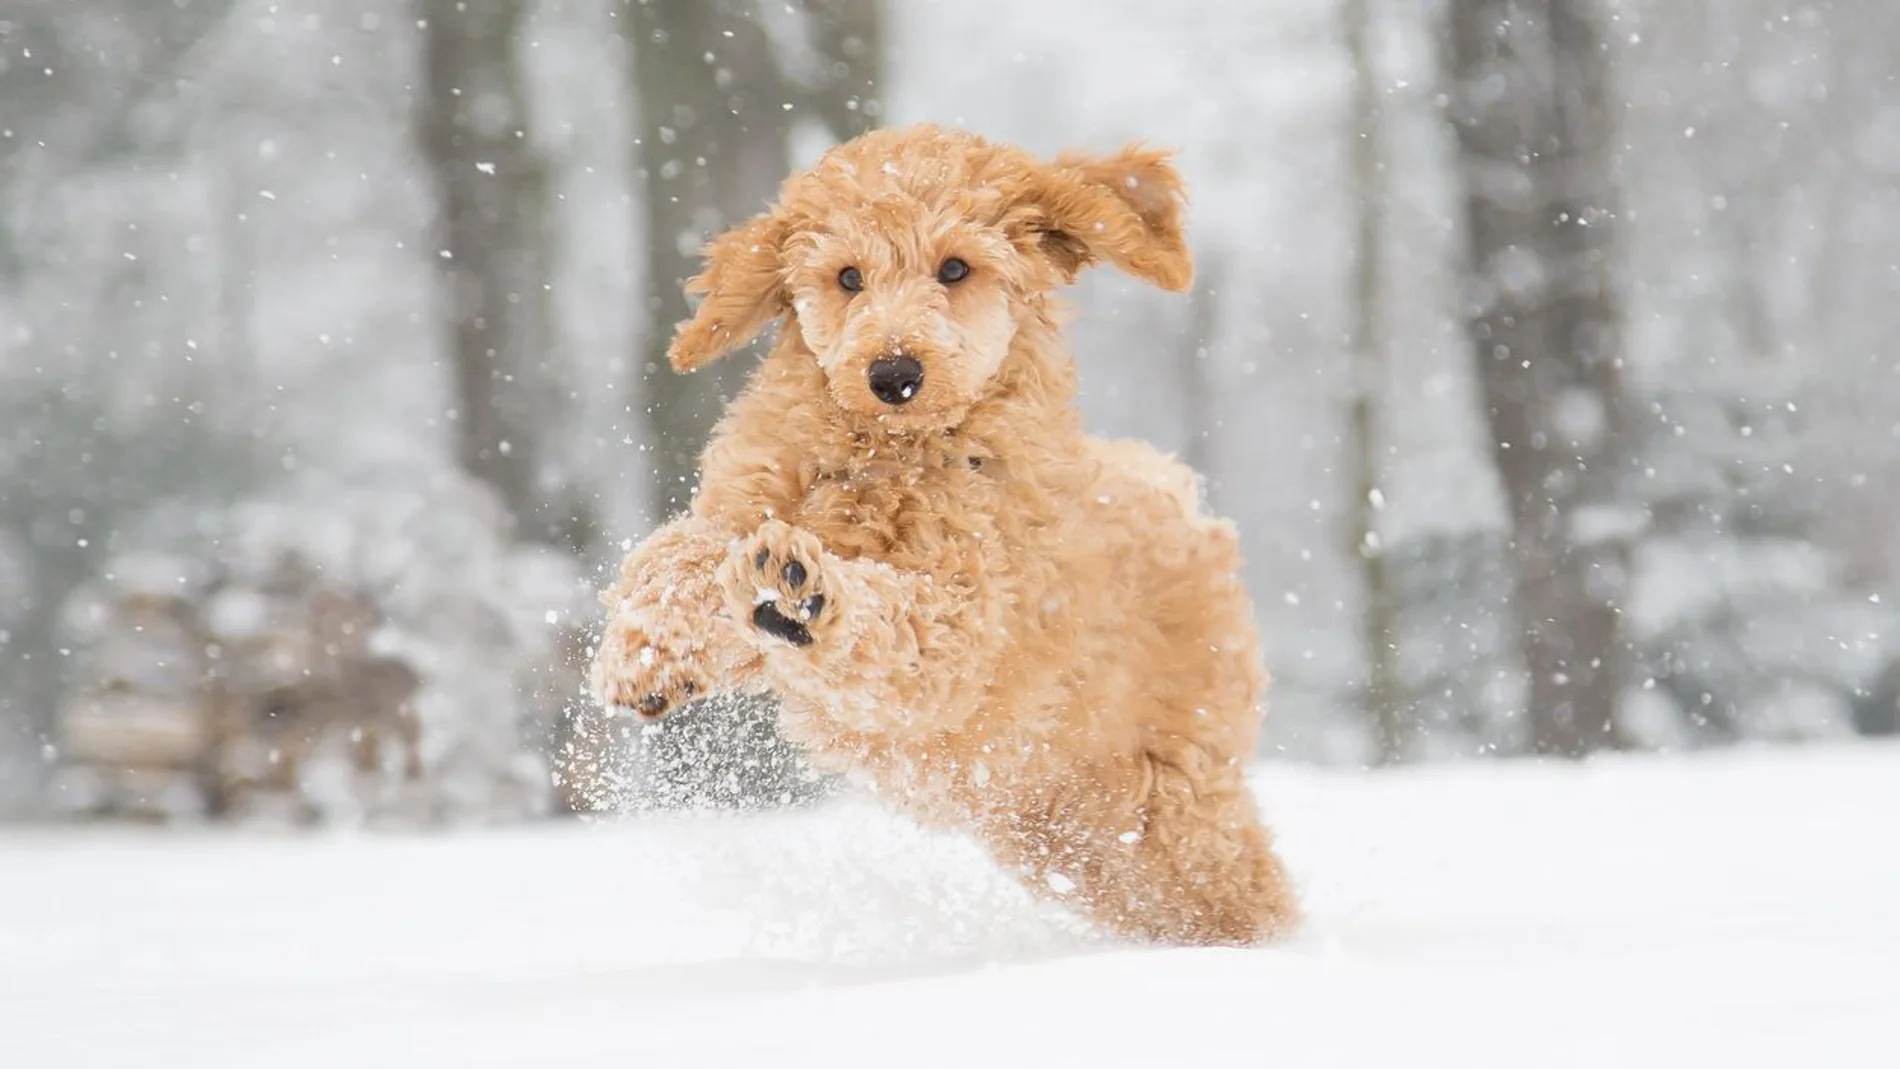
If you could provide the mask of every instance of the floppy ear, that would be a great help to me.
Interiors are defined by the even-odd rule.
[[[1082,268],[1103,259],[1142,279],[1174,292],[1190,289],[1194,264],[1182,228],[1181,213],[1186,196],[1169,152],[1132,145],[1109,157],[1066,153],[1035,177],[1028,193],[1040,217],[1031,226],[1041,231],[1042,250],[1071,281]]]
[[[686,293],[703,297],[692,317],[681,324],[668,350],[669,361],[676,370],[688,373],[744,345],[789,307],[784,291],[782,250],[788,227],[784,219],[773,211],[754,217],[720,236],[705,248],[706,268],[686,283]]]

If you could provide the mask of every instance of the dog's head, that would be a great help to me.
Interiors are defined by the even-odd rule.
[[[775,207],[718,237],[707,249],[705,268],[687,287],[703,298],[693,317],[681,326],[668,354],[676,370],[691,371],[745,343],[771,322],[785,317],[825,374],[829,394],[839,407],[908,430],[954,425],[983,397],[1023,324],[1044,313],[1042,296],[1103,261],[1170,290],[1187,289],[1193,264],[1181,228],[1182,184],[1166,153],[1133,147],[1109,156],[1065,155],[1050,163],[968,134],[928,126],[875,132],[833,149],[812,170],[789,178]]]

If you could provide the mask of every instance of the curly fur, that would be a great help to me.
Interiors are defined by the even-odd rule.
[[[681,371],[704,365],[778,321],[778,342],[714,432],[693,506],[631,552],[604,600],[612,609],[591,677],[601,701],[655,718],[702,692],[772,690],[782,699],[781,729],[822,767],[846,772],[922,822],[970,830],[1036,890],[1060,896],[1122,934],[1175,943],[1252,943],[1287,931],[1297,919],[1294,897],[1244,782],[1265,683],[1233,526],[1201,512],[1193,473],[1143,443],[1086,436],[1074,404],[1074,373],[1051,292],[1102,261],[1174,291],[1191,284],[1179,179],[1165,153],[1133,148],[1105,157],[1066,155],[1046,164],[1015,148],[932,126],[869,133],[787,181],[775,206],[714,241],[690,289],[704,298],[676,336],[670,358]],[[865,386],[870,363],[898,353],[918,360],[925,378],[913,401],[886,405]],[[939,282],[939,265],[952,256],[968,262],[967,279]],[[855,292],[839,283],[848,266],[864,281]]]

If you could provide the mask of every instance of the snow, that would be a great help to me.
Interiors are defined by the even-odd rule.
[[[1463,764],[1372,775],[1265,765],[1256,780],[1312,912],[1304,934],[1278,949],[1151,949],[1107,945],[1000,876],[966,840],[919,831],[856,798],[797,813],[676,817],[584,827],[548,825],[427,837],[369,833],[318,836],[13,829],[0,838],[0,1062],[10,1066],[531,1067],[564,1064],[651,1066],[1505,1066],[1900,1065],[1900,852],[1891,847],[1900,801],[1900,747],[1861,746],[1599,760],[1582,766]]]

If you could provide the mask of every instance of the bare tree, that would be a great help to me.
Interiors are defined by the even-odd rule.
[[[421,123],[422,145],[439,202],[440,240],[437,261],[453,343],[456,451],[460,466],[495,489],[526,539],[564,545],[583,555],[598,538],[591,510],[578,489],[549,484],[545,438],[558,421],[559,396],[549,359],[547,218],[548,168],[528,137],[529,89],[515,50],[531,6],[524,0],[423,0],[426,95]]]
[[[1374,12],[1369,0],[1348,0],[1343,8],[1344,36],[1353,71],[1351,118],[1348,133],[1354,216],[1354,255],[1348,314],[1351,372],[1348,462],[1350,481],[1348,550],[1359,562],[1362,598],[1361,633],[1365,674],[1363,702],[1375,734],[1378,761],[1385,764],[1405,759],[1410,734],[1405,719],[1396,656],[1396,604],[1378,521],[1382,507],[1381,399],[1386,381],[1382,303],[1385,220],[1384,155],[1378,85],[1370,41]]]
[[[842,142],[876,127],[881,111],[879,96],[883,82],[884,32],[882,15],[884,0],[801,0],[820,70],[804,94],[807,109],[819,116],[834,138]]]
[[[211,397],[209,378],[158,361],[138,373],[104,360],[140,337],[127,329],[122,305],[157,295],[128,260],[91,258],[64,233],[56,194],[64,184],[157,161],[177,146],[139,122],[134,114],[181,78],[230,15],[230,0],[181,5],[109,0],[80,5],[61,0],[0,0],[0,307],[63,275],[88,280],[68,314],[52,303],[32,309],[33,325],[0,349],[0,533],[0,569],[17,569],[0,614],[0,810],[26,799],[40,788],[66,666],[60,631],[69,596],[100,566],[116,526],[157,505],[183,500],[213,484],[223,498],[253,483],[254,440],[234,448],[225,429],[149,407],[150,418],[128,418],[113,405],[114,394],[131,385],[161,397]]]
[[[1616,215],[1608,55],[1601,10],[1589,0],[1454,0],[1451,7],[1452,120],[1458,143],[1469,257],[1469,328],[1497,466],[1510,510],[1515,606],[1530,679],[1529,716],[1533,749],[1572,757],[1613,743],[1624,652],[1619,621],[1628,546],[1614,498],[1622,461],[1621,312],[1610,260]]]
[[[38,234],[21,240],[14,227],[32,222],[35,184],[55,183],[67,175],[121,162],[151,147],[133,114],[185,78],[205,41],[215,36],[229,15],[234,0],[202,0],[196,3],[155,5],[133,0],[96,0],[81,7],[64,0],[0,0],[0,179],[0,189],[9,199],[0,203],[0,284],[26,267],[24,246],[35,244]]]
[[[664,358],[673,325],[691,314],[682,283],[699,268],[699,250],[706,239],[765,207],[788,167],[788,139],[793,117],[789,92],[769,39],[750,4],[681,0],[647,0],[631,4],[634,90],[638,103],[637,170],[644,180],[649,323],[636,371],[644,380],[634,395],[644,397],[655,492],[652,504],[660,517],[681,510],[691,498],[699,453],[723,403],[743,378],[747,367],[733,359],[685,377],[672,372]]]
[[[630,6],[635,87],[640,117],[636,169],[644,180],[649,323],[637,366],[653,458],[655,511],[662,515],[678,511],[690,500],[700,451],[720,410],[747,373],[745,362],[730,360],[685,377],[671,372],[664,357],[673,325],[691,314],[682,283],[699,268],[700,247],[710,237],[764,208],[789,168],[789,137],[796,118],[810,110],[840,140],[862,132],[875,122],[881,20],[878,0],[811,0],[803,5],[817,63],[810,85],[789,76],[750,0],[644,0]]]

